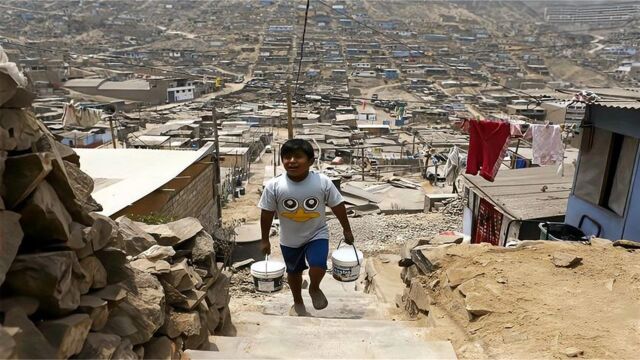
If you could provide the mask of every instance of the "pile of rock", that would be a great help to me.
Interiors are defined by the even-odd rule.
[[[462,197],[457,197],[445,200],[442,202],[443,206],[440,210],[440,212],[447,216],[452,217],[462,217],[464,210],[464,202]]]
[[[215,242],[195,218],[183,219],[169,224],[149,226],[123,217],[116,221],[96,213],[102,209],[90,195],[93,189],[93,180],[80,170],[79,158],[72,149],[60,144],[27,108],[33,99],[20,81],[11,76],[15,71],[3,72],[8,66],[0,49],[0,312],[0,358],[98,358],[103,359],[180,358],[183,349],[199,349],[208,347],[208,335],[233,332],[229,311],[229,277],[216,261]]]

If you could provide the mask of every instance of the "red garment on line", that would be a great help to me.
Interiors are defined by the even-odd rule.
[[[508,148],[508,142],[512,128],[508,122],[501,122],[479,121],[469,121],[470,126],[469,131],[470,135],[470,139],[466,171],[466,174],[477,175],[480,171],[480,175],[487,180],[493,182]]]

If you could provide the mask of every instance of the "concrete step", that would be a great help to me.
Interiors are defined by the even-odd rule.
[[[326,309],[318,310],[313,309],[312,301],[308,294],[303,293],[303,299],[305,303],[307,311],[314,317],[352,319],[372,318],[383,319],[386,314],[379,305],[376,297],[372,295],[360,294],[346,294],[340,297],[326,295],[328,299],[329,304]],[[264,301],[262,313],[270,315],[288,316],[293,300],[290,294],[284,294]]]
[[[441,341],[431,342],[409,341],[405,342],[395,336],[387,336],[385,340],[375,338],[360,338],[351,336],[349,332],[339,330],[337,331],[327,331],[325,336],[298,337],[290,339],[276,335],[270,337],[254,338],[238,338],[239,340],[221,346],[230,346],[221,351],[187,351],[188,355],[193,359],[230,358],[247,358],[246,354],[253,358],[283,359],[294,358],[310,358],[343,359],[347,358],[392,359],[456,359],[455,353],[450,343]],[[381,327],[380,332],[387,331]]]
[[[363,327],[374,327],[381,328],[385,327],[389,329],[417,327],[417,322],[413,321],[396,321],[377,319],[340,319],[320,317],[277,316],[270,315],[257,312],[243,312],[234,314],[233,323],[237,325],[247,324],[254,325],[262,325],[266,324],[270,326],[284,327],[303,326],[322,328],[335,328],[350,327],[354,328]]]

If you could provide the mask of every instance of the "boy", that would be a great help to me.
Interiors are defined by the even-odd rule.
[[[258,206],[262,209],[261,218],[262,250],[266,254],[270,254],[271,246],[269,239],[270,229],[276,211],[280,220],[280,243],[285,262],[289,285],[293,296],[294,304],[291,308],[290,315],[303,316],[307,314],[301,293],[303,271],[309,268],[310,283],[309,292],[314,308],[319,310],[327,307],[328,301],[319,286],[327,268],[326,266],[329,248],[329,232],[325,218],[325,205],[329,206],[340,222],[343,228],[345,241],[349,245],[353,244],[354,239],[347,216],[343,198],[331,181],[326,175],[308,171],[316,158],[310,142],[299,139],[291,139],[282,145],[280,155],[286,174],[278,176],[267,183]]]

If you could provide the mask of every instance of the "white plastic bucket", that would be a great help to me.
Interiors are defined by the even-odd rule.
[[[285,272],[285,265],[283,262],[266,260],[255,263],[251,265],[251,275],[253,276],[254,284],[256,291],[269,293],[281,290],[283,285],[283,276]]]
[[[339,245],[337,249],[333,252],[331,257],[332,263],[332,275],[337,280],[345,282],[357,280],[360,274],[361,266],[363,263],[363,253],[355,248],[355,246],[347,246],[349,245],[341,246]]]

